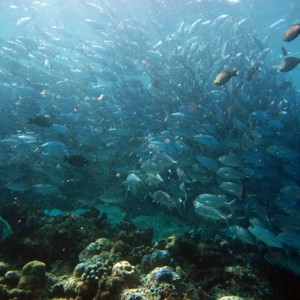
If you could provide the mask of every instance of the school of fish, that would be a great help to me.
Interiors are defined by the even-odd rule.
[[[51,8],[50,2],[33,2],[24,9],[7,3],[7,8],[15,12],[14,32],[5,38],[0,37],[0,90],[1,100],[0,123],[0,178],[2,202],[19,201],[26,206],[42,209],[56,208],[66,210],[99,205],[113,205],[123,208],[130,216],[153,213],[158,210],[193,224],[211,224],[246,245],[260,248],[267,261],[300,275],[300,97],[292,81],[281,74],[295,69],[300,61],[296,56],[290,56],[284,45],[288,43],[299,43],[300,25],[282,19],[268,27],[270,31],[280,23],[287,25],[276,50],[281,48],[282,57],[275,57],[263,37],[265,33],[255,32],[249,24],[251,19],[221,13],[212,20],[199,13],[199,18],[174,21],[175,27],[166,28],[162,21],[151,16],[140,19],[127,13],[125,1],[81,0],[81,9],[76,16],[76,29],[68,27],[67,19],[48,26],[40,24],[41,11]],[[201,1],[188,1],[189,5],[200,11],[202,7]],[[154,10],[164,6],[158,0]]]

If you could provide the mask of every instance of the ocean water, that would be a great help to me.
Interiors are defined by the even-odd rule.
[[[113,227],[127,219],[139,228],[153,228],[153,243],[176,234],[200,234],[210,240],[220,237],[255,250],[265,262],[296,276],[300,276],[300,134],[299,62],[300,6],[299,1],[265,0],[120,0],[13,1],[1,0],[0,7],[0,222],[2,230],[2,242],[16,233],[16,224],[11,224],[17,217],[22,222],[22,213],[16,214],[12,207],[50,217],[82,214],[94,208],[106,216]],[[288,42],[284,40],[284,34],[294,25],[294,39]],[[291,70],[282,73],[281,62],[288,63]]]

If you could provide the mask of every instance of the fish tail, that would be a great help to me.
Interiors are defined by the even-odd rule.
[[[239,74],[237,70],[235,68],[232,72],[232,76],[238,76]]]
[[[69,159],[67,155],[63,153],[64,158],[63,162],[68,162]]]

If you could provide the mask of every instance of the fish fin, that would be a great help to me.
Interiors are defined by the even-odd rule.
[[[233,204],[238,200],[236,199],[234,199],[229,202],[225,202],[225,204],[229,206]]]
[[[67,155],[63,153],[64,158],[63,162],[68,162],[68,158],[69,159]]]
[[[237,70],[235,68],[232,72],[232,76],[238,76],[239,74]]]

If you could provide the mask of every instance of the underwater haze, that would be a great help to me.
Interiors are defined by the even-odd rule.
[[[46,259],[48,266],[60,257],[25,255],[16,259],[15,252],[25,245],[21,242],[41,228],[44,220],[72,222],[73,218],[97,219],[107,231],[118,232],[122,229],[152,230],[151,243],[159,245],[160,241],[179,235],[211,242],[214,247],[223,241],[239,253],[250,253],[248,263],[257,263],[296,280],[300,275],[300,69],[300,1],[286,0],[75,0],[15,1],[1,0],[0,7],[0,234],[2,248],[0,258],[17,265],[28,259]],[[163,298],[149,297],[145,299],[216,299],[224,294],[210,293],[211,287],[203,290],[213,297],[192,296],[185,298],[164,294]],[[294,299],[286,294],[271,299]],[[98,294],[98,299],[144,299],[139,298],[102,298]],[[66,239],[63,249],[70,248]],[[115,253],[117,246],[112,246],[110,250]],[[87,296],[75,299],[92,299]]]

